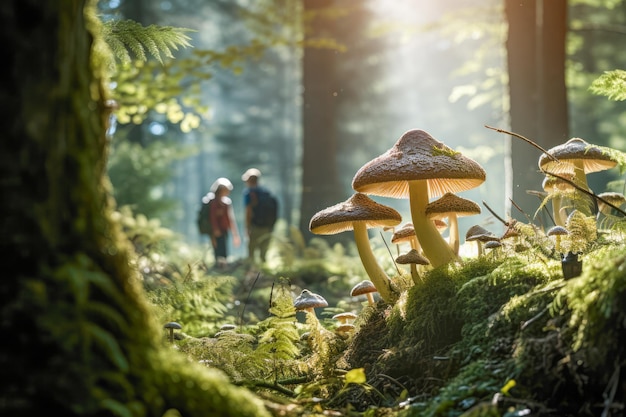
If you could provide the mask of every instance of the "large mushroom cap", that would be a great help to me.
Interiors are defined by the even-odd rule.
[[[439,219],[447,217],[451,214],[454,214],[458,217],[480,214],[481,212],[480,206],[476,203],[470,200],[463,198],[451,193],[447,192],[443,196],[427,205],[426,210],[426,215],[431,218],[439,218]]]
[[[580,138],[573,138],[562,144],[554,147],[548,150],[549,154],[558,159],[558,162],[543,153],[539,159],[538,165],[542,170],[557,174],[565,174],[574,172],[574,163],[577,161],[582,162],[585,173],[591,173],[606,170],[615,167],[617,162],[613,160],[607,152],[597,145],[593,145]]]
[[[402,219],[400,213],[390,207],[377,203],[366,195],[361,193],[356,193],[347,200],[343,202],[327,208],[317,213],[311,218],[309,228],[312,233],[324,235],[334,234],[354,229],[353,222],[361,222],[365,223],[367,228],[390,226],[398,225]]]
[[[391,149],[367,163],[357,171],[352,182],[353,189],[363,193],[396,198],[405,198],[409,196],[408,180],[428,180],[430,198],[437,197],[447,192],[457,192],[475,188],[486,180],[486,174],[483,168],[476,162],[453,150],[423,130],[409,130],[394,145]]]

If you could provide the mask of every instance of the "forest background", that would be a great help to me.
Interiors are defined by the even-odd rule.
[[[230,177],[235,185],[233,199],[238,221],[242,225],[241,172],[254,165],[264,173],[263,183],[278,193],[284,227],[298,227],[308,241],[308,222],[314,213],[351,195],[351,178],[360,166],[387,150],[408,129],[419,128],[480,163],[488,173],[486,184],[465,194],[467,198],[490,205],[499,215],[520,218],[533,214],[540,202],[525,191],[540,189],[542,177],[535,166],[540,152],[523,142],[489,129],[485,125],[512,130],[535,141],[547,149],[575,136],[596,144],[624,150],[624,103],[589,93],[592,82],[606,71],[624,67],[625,55],[618,46],[625,36],[626,3],[618,0],[525,1],[519,2],[450,0],[441,2],[395,1],[175,1],[116,0],[99,2],[103,20],[131,19],[145,25],[154,24],[188,28],[191,47],[176,51],[174,59],[134,68],[121,71],[119,101],[126,113],[118,111],[114,126],[109,170],[118,206],[130,206],[134,213],[159,219],[162,225],[181,234],[190,243],[208,243],[196,232],[195,219],[200,199],[218,176]],[[147,111],[132,101],[165,89],[157,84],[165,74],[178,93],[173,105]],[[621,192],[612,172],[590,175],[591,189],[608,186]],[[481,215],[460,219],[461,232],[472,224],[492,225],[493,217],[485,209]],[[407,214],[406,202],[383,198],[381,202]],[[230,249],[235,256],[243,255],[244,247]],[[339,234],[334,239],[350,238]]]

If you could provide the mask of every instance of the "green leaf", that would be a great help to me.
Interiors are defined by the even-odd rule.
[[[358,384],[364,384],[366,381],[366,377],[365,373],[364,368],[354,368],[356,369],[352,369],[346,373],[345,378],[345,383],[346,385],[351,383]]]

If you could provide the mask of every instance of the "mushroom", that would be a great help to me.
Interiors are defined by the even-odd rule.
[[[575,192],[576,188],[566,181],[562,179],[550,175],[546,175],[542,183],[542,187],[551,199],[553,215],[555,225],[564,226],[567,215],[564,208],[562,208],[563,196],[564,193]],[[568,174],[563,176],[568,179],[573,179],[573,174]]]
[[[565,227],[557,225],[551,228],[546,232],[547,236],[554,237],[555,239],[555,249],[558,253],[562,253],[561,248],[561,244],[562,236],[568,235],[569,233],[568,231]]]
[[[614,192],[604,192],[597,195],[603,200],[598,200],[598,208],[597,219],[599,219],[601,214],[607,217],[611,215],[611,211],[612,207],[604,202],[606,201],[614,206],[618,208],[626,202],[626,197],[622,193]]]
[[[467,230],[465,240],[468,241],[476,241],[477,245],[478,255],[480,257],[483,251],[482,248],[484,242],[498,240],[500,239],[493,234],[479,225],[474,225]]]
[[[419,254],[417,250],[412,249],[405,254],[401,255],[396,258],[396,262],[399,264],[409,264],[413,281],[416,285],[421,279],[421,277],[417,270],[417,265],[429,265],[430,263],[426,258]]]
[[[345,323],[346,324],[342,324],[335,328],[335,331],[337,335],[343,338],[348,338],[349,335],[355,330],[355,326],[353,324]]]
[[[175,322],[169,322],[164,325],[164,328],[169,330],[169,340],[172,344],[173,343],[174,337],[174,330],[178,330],[182,329],[182,327],[179,323]]]
[[[318,321],[316,314],[314,310],[316,308],[329,306],[327,302],[321,295],[313,293],[307,289],[303,289],[298,297],[294,301],[294,307],[296,311],[304,311],[308,313],[309,317],[313,318],[316,321]]]
[[[392,303],[397,296],[392,289],[390,279],[377,262],[369,242],[367,229],[375,227],[393,226],[401,223],[401,215],[393,208],[377,203],[363,193],[355,193],[348,200],[320,211],[311,218],[309,228],[312,233],[325,235],[334,234],[349,230],[353,230],[356,245],[365,271],[385,302]]]
[[[460,243],[459,240],[458,217],[470,216],[482,213],[481,212],[480,206],[471,200],[463,198],[449,192],[446,192],[443,196],[427,205],[426,210],[426,215],[431,219],[439,219],[448,218],[449,232],[449,245],[454,251],[458,256]]]
[[[363,280],[355,285],[352,289],[350,295],[354,297],[361,295],[366,295],[369,305],[372,306],[375,304],[373,294],[377,292],[376,288],[372,282],[368,280]]]
[[[618,163],[601,147],[591,144],[580,138],[572,138],[563,144],[555,146],[547,151],[550,155],[542,154],[538,163],[540,169],[548,174],[552,173],[559,174],[574,174],[574,182],[580,187],[588,190],[586,174],[606,170],[615,167]]]
[[[357,317],[358,316],[354,313],[350,312],[342,312],[344,313],[339,313],[334,315],[332,318],[339,321],[340,324],[351,324]]]
[[[423,130],[410,130],[402,135],[392,148],[361,167],[353,177],[352,186],[357,192],[395,198],[409,198],[412,221],[418,240],[425,255],[434,267],[444,265],[458,258],[434,225],[426,216],[425,210],[430,198],[434,198],[449,192],[458,192],[476,187],[485,181],[486,173],[478,163],[456,152]]]
[[[391,243],[398,244],[402,242],[408,242],[412,249],[419,251],[420,249],[419,243],[412,223],[405,223],[402,227],[395,231],[391,239]]]
[[[589,191],[586,174],[611,169],[617,165],[617,163],[606,150],[599,146],[590,144],[581,138],[572,138],[563,144],[555,146],[547,151],[550,155],[542,154],[538,162],[539,168],[547,174],[555,174],[559,175],[570,174],[574,174],[573,181],[577,186]]]

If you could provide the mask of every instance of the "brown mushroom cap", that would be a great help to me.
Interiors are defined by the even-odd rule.
[[[429,197],[433,198],[442,195],[446,192],[457,192],[475,188],[486,180],[486,174],[483,168],[476,162],[456,152],[423,130],[410,130],[402,135],[392,148],[361,167],[353,177],[352,186],[354,190],[368,194],[397,198],[405,198],[409,196],[409,188],[407,182],[413,180],[427,180],[429,188]]]
[[[583,165],[585,173],[591,173],[606,170],[615,167],[617,163],[599,146],[590,144],[581,138],[573,138],[562,144],[554,147],[548,150],[549,154],[558,159],[558,162],[552,159],[544,153],[539,159],[538,165],[543,170],[556,174],[573,173],[575,161],[580,161]]]
[[[342,312],[344,313],[339,313],[332,316],[332,319],[338,320],[340,323],[344,324],[354,320],[357,318],[357,314],[350,312]]]
[[[391,243],[395,243],[394,244],[402,242],[411,241],[412,239],[416,239],[415,231],[412,223],[406,223],[399,229],[397,229],[391,238]]]
[[[364,295],[370,293],[374,293],[378,291],[372,282],[368,280],[363,280],[355,285],[352,289],[350,295],[354,297],[355,296]]]
[[[312,233],[325,235],[334,234],[353,229],[353,222],[361,222],[365,223],[367,228],[398,225],[402,219],[400,213],[390,207],[377,203],[366,195],[361,193],[356,193],[347,200],[318,212],[311,218],[309,228]]]
[[[622,193],[616,192],[605,192],[598,194],[598,196],[609,203],[615,205],[613,206],[619,207],[626,202],[626,197]],[[606,205],[603,201],[598,201],[598,205],[601,210]]]
[[[452,193],[448,192],[443,195],[443,196],[427,205],[426,210],[426,215],[432,219],[437,218],[441,219],[449,216],[452,214],[460,217],[480,214],[481,210],[479,205],[472,201],[458,196]]]
[[[571,184],[563,180],[563,179],[548,175],[546,175],[542,182],[542,187],[546,192],[551,193],[558,191],[573,191],[577,189]],[[573,174],[569,173],[562,176],[568,179],[573,180]]]
[[[466,241],[472,241],[477,240],[483,242],[499,240],[499,238],[489,231],[485,229],[479,225],[474,225],[467,230],[466,235]]]
[[[411,249],[410,251],[404,254],[399,256],[395,259],[398,264],[407,264],[426,265],[430,264],[429,260],[418,253],[415,249]]]

